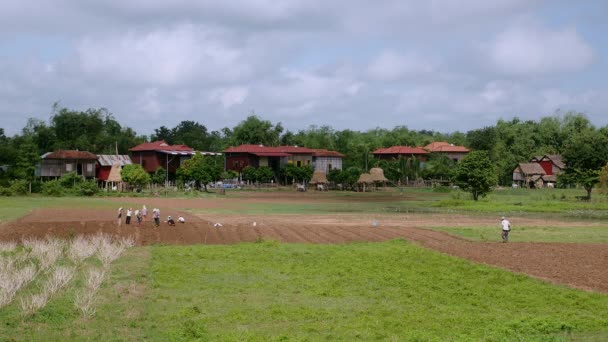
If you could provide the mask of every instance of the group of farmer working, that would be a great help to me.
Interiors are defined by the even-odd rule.
[[[132,217],[134,215],[138,226],[147,219],[148,211],[147,206],[143,205],[142,209],[137,209],[133,212],[133,208],[129,208],[126,212],[125,219],[125,224],[130,225]],[[153,208],[152,213],[153,220],[156,227],[160,227],[160,209],[156,208]],[[117,224],[120,226],[122,225],[123,208],[121,206],[118,210]],[[168,216],[166,222],[170,226],[175,226],[176,221],[171,217],[173,216]],[[179,215],[177,221],[179,223],[185,224],[185,218],[181,215]]]

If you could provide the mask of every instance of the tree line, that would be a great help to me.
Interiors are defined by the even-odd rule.
[[[377,127],[362,131],[348,129],[337,130],[328,125],[318,126],[313,125],[296,131],[286,130],[281,123],[274,123],[252,114],[232,128],[226,127],[220,130],[210,131],[203,123],[195,121],[183,121],[172,128],[162,126],[154,130],[150,136],[139,134],[134,129],[121,125],[107,108],[93,108],[83,111],[72,110],[55,104],[48,121],[30,119],[20,133],[11,137],[4,135],[4,129],[0,127],[0,165],[7,166],[0,177],[0,185],[6,186],[10,179],[33,179],[35,165],[43,153],[61,149],[73,149],[84,150],[97,154],[126,154],[130,148],[143,142],[163,139],[170,144],[184,144],[202,151],[221,151],[228,147],[243,144],[261,144],[269,146],[293,145],[334,150],[344,154],[343,169],[356,168],[365,171],[375,166],[382,166],[388,179],[394,181],[417,178],[452,179],[454,166],[450,160],[440,155],[431,155],[424,168],[420,169],[419,164],[411,160],[383,161],[375,160],[371,153],[377,148],[397,145],[414,146],[423,146],[435,141],[445,141],[457,145],[462,145],[476,151],[485,151],[495,167],[495,174],[498,184],[510,186],[513,168],[520,162],[529,160],[534,155],[561,154],[571,169],[568,174],[570,181],[588,187],[598,181],[599,170],[608,161],[608,126],[596,127],[581,113],[571,112],[563,115],[547,116],[538,120],[500,119],[493,125],[467,131],[445,133],[432,130],[413,130],[404,125],[389,129]]]

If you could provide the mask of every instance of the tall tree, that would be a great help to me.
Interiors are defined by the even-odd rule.
[[[586,190],[588,199],[590,199],[593,187],[598,183],[601,168],[605,166],[608,161],[608,137],[600,131],[596,130],[591,127],[583,127],[578,134],[572,135],[564,147],[563,158],[566,164],[566,168],[561,180],[568,183],[577,184],[581,186]]]
[[[463,190],[471,193],[475,202],[481,197],[485,197],[491,190],[492,186],[496,185],[497,181],[495,167],[488,154],[486,151],[472,151],[457,164],[454,175],[454,181]]]
[[[220,179],[223,169],[223,165],[213,158],[215,157],[205,156],[199,153],[195,153],[193,157],[184,162],[177,172],[177,177],[184,182],[195,182],[195,186],[198,188],[202,185],[207,192],[207,185],[212,182]]]
[[[233,145],[248,144],[261,144],[269,146],[275,146],[279,144],[280,136],[283,131],[281,123],[274,125],[269,121],[261,119],[255,115],[250,115],[250,116],[233,128],[230,138],[230,143]]]

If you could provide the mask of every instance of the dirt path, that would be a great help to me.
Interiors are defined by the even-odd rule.
[[[445,226],[447,222],[453,226],[486,226],[496,224],[496,219],[480,217],[436,215],[370,215],[350,214],[328,215],[232,215],[206,214],[194,215],[182,212],[188,222],[171,227],[163,223],[156,229],[150,219],[139,227],[135,224],[118,226],[114,219],[114,211],[45,209],[37,210],[20,220],[0,226],[0,239],[17,241],[24,237],[42,237],[49,235],[68,237],[78,234],[94,234],[100,231],[120,236],[134,236],[138,245],[146,245],[162,243],[175,244],[229,244],[269,239],[292,243],[345,243],[357,241],[383,241],[398,238],[403,238],[426,247],[454,256],[527,274],[542,279],[583,289],[608,292],[608,244],[548,243],[520,243],[474,242],[421,227]],[[588,225],[584,222],[564,222],[535,219],[518,219],[518,225],[566,225],[572,227]],[[169,209],[163,211],[163,219],[168,215],[176,217],[181,212]]]

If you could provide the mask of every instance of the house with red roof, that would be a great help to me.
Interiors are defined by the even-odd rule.
[[[471,151],[469,149],[463,146],[454,145],[447,142],[434,142],[422,147],[426,150],[431,153],[438,153],[445,154],[449,158],[455,162],[458,162]]]
[[[170,174],[174,174],[184,161],[190,158],[197,152],[192,148],[186,145],[169,145],[163,140],[159,141],[151,142],[146,142],[129,149],[131,153],[131,159],[134,164],[140,164],[148,173],[153,173],[160,167],[164,168]],[[204,155],[218,155],[218,153],[208,152],[198,152]]]
[[[97,157],[96,155],[86,151],[72,150],[58,150],[58,151],[46,153],[41,156],[41,160],[36,171],[36,176],[46,179],[58,178],[68,173],[73,172],[85,178],[94,178],[96,174],[96,169]]]
[[[426,160],[429,152],[420,147],[398,146],[393,146],[386,148],[379,148],[372,152],[373,156],[379,159],[390,160],[401,158],[415,158],[423,164]]]
[[[297,166],[311,165],[317,170],[328,172],[329,169],[334,168],[341,169],[343,155],[335,151],[319,149],[313,149],[297,146],[268,146],[260,145],[244,144],[239,146],[231,147],[223,151],[225,155],[225,169],[241,172],[243,168],[250,166],[256,168],[263,166],[269,167],[276,172],[283,166],[289,164],[293,164]]]

